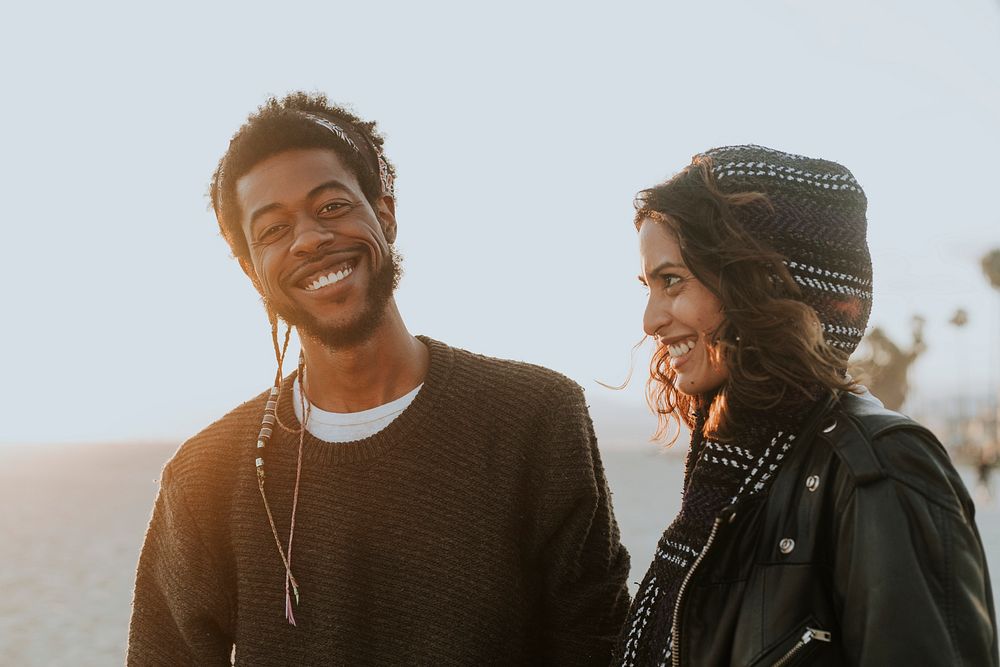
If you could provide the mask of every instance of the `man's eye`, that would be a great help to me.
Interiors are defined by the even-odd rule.
[[[340,201],[326,203],[319,208],[319,214],[324,215],[329,215],[342,212],[345,208],[349,207],[349,203]]]
[[[276,239],[282,234],[287,227],[285,224],[275,224],[264,227],[257,236],[257,242],[264,242]]]
[[[662,283],[667,290],[673,287],[682,282],[682,278],[680,276],[673,274],[665,274],[661,276]]]

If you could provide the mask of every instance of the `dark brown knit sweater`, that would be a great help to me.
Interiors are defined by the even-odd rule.
[[[138,566],[129,639],[128,665],[228,665],[234,644],[236,665],[606,665],[627,610],[628,556],[620,541],[591,423],[580,387],[557,373],[528,364],[490,359],[422,338],[430,350],[430,367],[423,387],[410,406],[383,431],[354,443],[325,443],[306,434],[292,568],[302,593],[292,628],[284,617],[284,571],[260,498],[255,475],[256,440],[265,401],[263,394],[239,407],[184,444],[166,466]],[[298,438],[278,429],[266,452],[266,488],[282,542],[287,541]],[[290,379],[286,379],[278,412],[285,424],[298,426],[290,400]]]

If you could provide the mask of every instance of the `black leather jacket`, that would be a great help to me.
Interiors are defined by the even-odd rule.
[[[680,599],[674,665],[998,665],[996,620],[985,556],[975,523],[973,503],[942,446],[929,431],[907,418],[849,393],[817,408],[782,467],[766,499],[753,499],[728,508],[717,519],[711,540],[692,569]]]

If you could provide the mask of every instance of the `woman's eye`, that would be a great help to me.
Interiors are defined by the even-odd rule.
[[[669,289],[673,287],[682,282],[682,278],[674,274],[665,274],[661,276],[661,279],[665,288]]]

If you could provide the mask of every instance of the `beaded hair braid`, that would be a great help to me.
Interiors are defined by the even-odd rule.
[[[285,572],[285,616],[290,625],[296,625],[292,607],[300,602],[299,585],[292,573],[292,550],[302,465],[304,441],[311,406],[305,396],[305,361],[301,353],[297,370],[297,377],[302,387],[300,394],[302,419],[296,429],[284,424],[278,415],[281,392],[283,364],[291,333],[291,326],[286,324],[283,343],[279,344],[278,318],[268,305],[267,309],[277,367],[274,383],[267,399],[256,444],[255,466],[258,486],[266,514]],[[272,100],[280,115],[291,115],[330,132],[339,144],[346,147],[360,159],[366,182],[369,176],[378,178],[381,189],[379,194],[394,197],[394,171],[384,155],[380,140],[373,139],[374,123],[365,124],[343,110],[309,111],[285,106],[302,103],[291,96],[282,102]],[[287,546],[282,544],[266,493],[265,451],[276,428],[298,436],[298,447],[296,473]],[[241,131],[234,138],[214,177],[212,200],[224,235],[238,256],[240,251],[225,223],[222,208],[225,192],[233,187],[226,173],[227,160],[231,158],[236,144],[236,153],[240,151]],[[311,103],[315,106],[326,107],[325,97]],[[250,120],[249,124],[257,123],[259,116]],[[362,174],[356,174],[360,182]]]
[[[304,357],[301,353],[297,370],[298,377],[303,384],[303,390],[300,395],[303,418],[298,430],[291,428],[282,423],[277,414],[277,408],[280,400],[283,363],[290,338],[291,326],[287,324],[283,344],[279,347],[278,339],[278,325],[277,316],[268,308],[268,314],[271,325],[272,338],[277,364],[275,379],[266,403],[260,431],[257,440],[257,456],[255,460],[258,486],[271,530],[285,570],[285,611],[286,619],[291,625],[296,626],[293,612],[292,595],[297,606],[300,601],[299,586],[291,571],[293,539],[301,472],[304,437],[309,415],[309,403],[305,399],[304,383],[305,365]],[[276,425],[287,432],[298,434],[298,445],[296,473],[287,550],[282,545],[265,490],[264,452]]]

